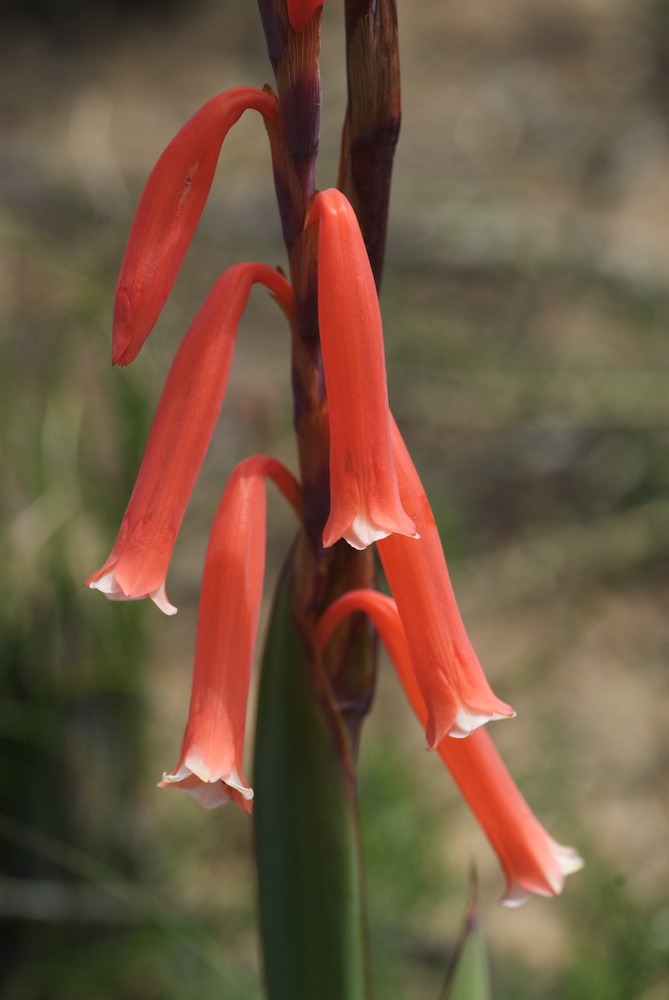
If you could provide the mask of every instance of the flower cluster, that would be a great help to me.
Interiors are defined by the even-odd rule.
[[[577,854],[554,843],[531,813],[480,725],[513,715],[513,710],[492,693],[460,619],[433,514],[413,463],[389,409],[380,308],[374,279],[354,209],[339,190],[317,192],[306,212],[304,227],[312,227],[317,249],[317,308],[329,425],[330,511],[321,541],[326,549],[342,539],[358,550],[375,543],[393,596],[391,600],[371,590],[351,590],[329,606],[315,633],[321,653],[336,627],[352,610],[368,613],[384,642],[429,743],[443,758],[498,854],[507,876],[506,902],[514,905],[530,893],[556,894],[561,890],[565,875],[581,865]],[[234,469],[219,504],[205,558],[190,709],[178,765],[160,784],[184,788],[208,808],[233,799],[250,812],[253,792],[243,774],[242,763],[248,695],[264,575],[266,480],[269,476],[301,518],[302,500],[299,483],[281,463],[268,456],[253,456]],[[116,600],[150,598],[168,615],[177,611],[167,598],[165,582],[175,540],[223,403],[238,325],[253,283],[265,285],[290,321],[294,320],[292,287],[279,271],[260,263],[241,263],[228,269],[217,281],[180,344],[160,400],[137,481],[109,559],[87,584]],[[280,126],[279,108],[272,94],[246,87],[228,91],[205,104],[170,143],[148,179],[133,223],[116,291],[112,360],[125,366],[138,355],[168,296],[204,207],[225,135],[246,109],[258,111],[267,121]],[[296,32],[307,23],[318,4],[288,2],[289,17]]]

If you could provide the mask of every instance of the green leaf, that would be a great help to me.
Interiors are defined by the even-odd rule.
[[[288,570],[281,579],[271,621],[263,663],[258,704],[254,772],[254,808],[261,928],[267,990],[270,1000],[361,1000],[367,996],[366,932],[363,913],[358,818],[352,763],[346,730],[317,663],[311,663],[291,611],[291,574]]]
[[[485,945],[480,925],[476,883],[474,879],[460,935],[442,994],[440,1000],[492,1000]]]

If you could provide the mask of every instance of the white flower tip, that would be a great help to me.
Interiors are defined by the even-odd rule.
[[[387,530],[378,528],[367,521],[359,515],[343,535],[343,537],[355,550],[363,550],[375,542],[386,537],[391,533]]]
[[[451,738],[465,738],[478,728],[490,722],[515,717],[517,713],[509,707],[508,711],[504,713],[492,711],[486,712],[470,708],[460,703],[456,718],[448,734]]]
[[[515,908],[523,904],[533,894],[549,897],[560,895],[564,887],[566,877],[580,870],[584,865],[584,861],[574,848],[558,844],[551,837],[547,837],[550,851],[556,864],[552,871],[544,870],[542,874],[546,881],[546,885],[526,886],[518,879],[510,879],[500,903],[509,908]]]
[[[397,529],[377,524],[369,517],[359,513],[352,523],[342,536],[352,547],[358,550],[363,550],[373,543],[394,533]],[[414,530],[409,536],[417,539],[421,536]]]
[[[220,781],[209,783],[203,782],[186,769],[182,768],[175,775],[163,774],[162,780],[158,783],[157,787],[161,788],[178,787],[187,793],[206,809],[213,809],[228,802],[231,797],[226,785]]]
[[[160,587],[149,595],[151,599],[162,612],[169,616],[176,614],[178,610],[176,606],[172,605],[169,601],[166,594],[165,583],[163,582]]]
[[[253,789],[249,787],[236,769],[233,769],[229,774],[221,779],[230,787],[234,788],[241,794],[243,798],[249,801],[253,799],[254,793]]]
[[[187,779],[193,775],[187,768],[182,767],[172,774],[164,772],[161,780],[156,787],[167,787],[173,784],[177,784]]]
[[[130,599],[123,591],[116,579],[115,570],[112,568],[97,579],[91,579],[88,583],[89,589],[96,589],[112,600],[128,600]]]
[[[109,599],[115,601],[123,601],[138,600],[149,597],[163,613],[170,616],[176,614],[178,609],[170,603],[167,597],[164,582],[155,590],[149,594],[129,595],[122,588],[117,579],[115,569],[112,568],[98,579],[89,581],[88,585],[90,589],[97,589]]]
[[[561,880],[559,887],[556,891],[561,891],[565,877],[578,871],[584,867],[585,863],[583,859],[574,848],[567,846],[561,845],[551,839],[551,843],[554,855],[559,865]]]
[[[253,789],[248,786],[235,768],[226,776],[214,774],[203,759],[198,755],[191,753],[174,774],[164,774],[157,787],[163,788],[178,787],[185,791],[198,801],[204,808],[213,809],[229,801],[231,797],[230,788],[234,788],[247,802],[254,798]]]
[[[519,882],[515,881],[508,884],[504,895],[500,900],[500,904],[508,908],[516,908],[522,905],[531,897],[532,893],[524,888]]]

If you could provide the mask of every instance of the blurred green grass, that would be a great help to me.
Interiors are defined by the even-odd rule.
[[[502,9],[480,0],[464,9],[425,4],[418,19],[400,2],[404,105],[383,297],[391,401],[433,500],[456,588],[475,645],[498,693],[518,709],[518,719],[493,731],[512,771],[550,832],[579,848],[588,863],[557,901],[535,900],[513,914],[494,906],[503,884],[489,849],[416,729],[386,669],[362,746],[361,795],[377,998],[438,996],[457,932],[471,859],[477,862],[495,997],[658,1000],[669,995],[669,803],[667,789],[669,530],[667,339],[669,312],[666,63],[669,29],[666,5],[579,4],[548,16],[540,3],[510,2]],[[270,304],[255,296],[242,330],[225,411],[176,550],[168,588],[182,612],[168,623],[150,606],[110,605],[80,585],[109,551],[134,479],[160,387],[178,339],[220,269],[243,257],[283,262],[263,134],[243,120],[226,148],[212,200],[165,315],[139,361],[126,371],[108,369],[112,291],[134,203],[156,155],[187,116],[212,93],[234,84],[269,80],[256,11],[204,2],[193,12],[161,22],[107,11],[106,29],[73,21],[66,38],[18,24],[2,44],[0,396],[3,475],[0,814],[0,996],[5,1000],[120,997],[165,1000],[196,990],[199,996],[259,996],[249,822],[232,809],[206,815],[185,797],[155,792],[155,780],[176,760],[188,691],[201,556],[217,497],[234,462],[254,449],[292,455],[287,336]],[[332,182],[343,96],[337,4],[327,14],[323,186]],[[291,520],[272,504],[268,593],[292,530]]]

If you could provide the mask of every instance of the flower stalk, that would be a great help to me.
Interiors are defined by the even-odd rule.
[[[346,55],[348,102],[343,129],[338,186],[348,197],[358,218],[377,286],[381,285],[386,241],[388,211],[394,155],[399,135],[401,118],[400,74],[397,15],[395,0],[380,3],[375,0],[350,0],[345,5]]]

